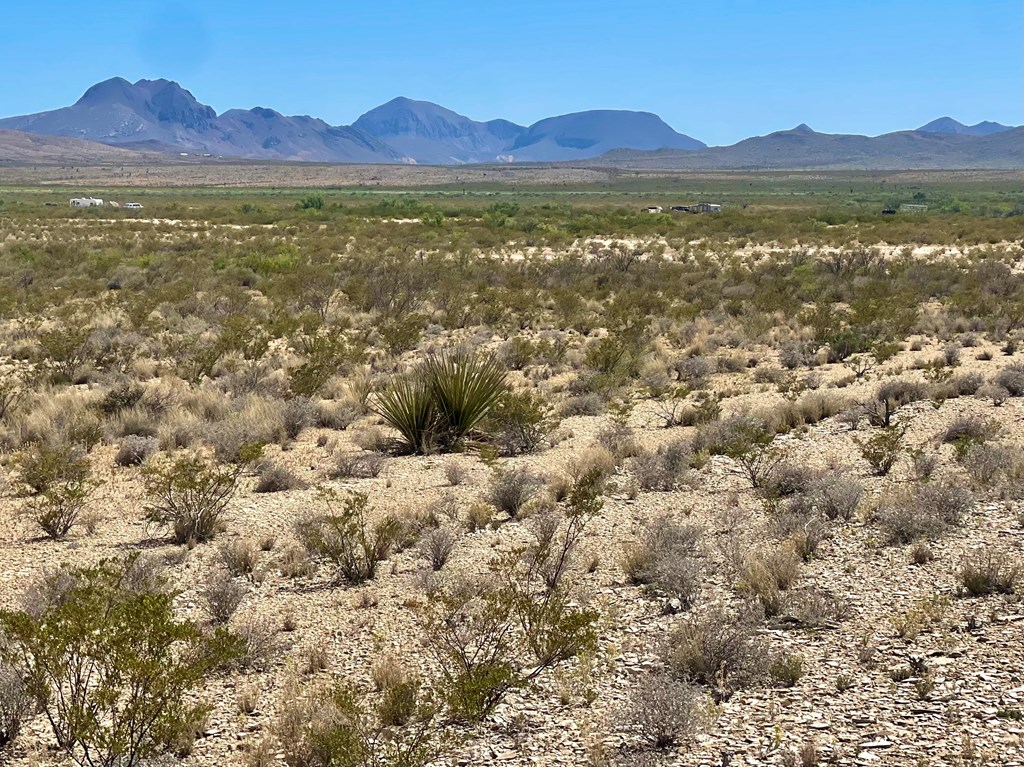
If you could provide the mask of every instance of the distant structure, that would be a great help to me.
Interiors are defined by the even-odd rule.
[[[661,213],[663,209],[659,206],[648,206],[642,209],[642,211],[650,214],[654,214]]]
[[[71,207],[81,208],[90,207],[100,207],[104,205],[103,199],[88,197],[83,198],[71,198],[70,203]]]
[[[923,213],[928,210],[928,206],[924,204],[905,204],[900,205],[899,211],[907,213]]]
[[[686,212],[691,213],[716,213],[721,212],[722,206],[718,204],[702,202],[692,205],[683,205],[671,206],[670,211],[678,213]]]

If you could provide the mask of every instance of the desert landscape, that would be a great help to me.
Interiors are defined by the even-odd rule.
[[[146,172],[86,157],[82,167],[17,162],[0,171],[0,763],[9,765],[455,766],[1024,765],[1024,556],[1023,180],[1020,171],[706,172],[568,167],[436,167],[159,162]],[[67,199],[86,194],[144,206],[71,209]],[[701,200],[723,205],[719,213],[670,212]]]

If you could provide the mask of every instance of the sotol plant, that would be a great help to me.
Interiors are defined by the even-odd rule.
[[[418,453],[459,450],[470,434],[483,420],[507,390],[507,370],[492,356],[478,356],[467,352],[457,351],[429,356],[422,366],[408,375],[397,378],[376,397],[375,411],[400,433],[410,449]]]

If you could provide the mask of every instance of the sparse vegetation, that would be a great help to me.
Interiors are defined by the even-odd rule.
[[[70,562],[23,596],[0,640],[0,759],[20,765],[56,751],[106,764],[215,759],[356,766],[584,758],[555,754],[554,722],[576,721],[593,764],[839,762],[850,757],[842,742],[815,743],[805,717],[746,751],[714,723],[717,706],[742,689],[768,684],[796,689],[741,699],[751,721],[769,721],[770,700],[795,700],[821,683],[840,693],[843,713],[888,693],[943,706],[954,736],[960,726],[931,652],[978,641],[987,651],[957,658],[957,675],[987,672],[991,657],[1020,666],[1020,649],[1006,638],[1020,588],[1020,563],[1008,546],[1021,524],[1024,466],[1015,398],[1024,395],[1019,179],[915,174],[620,174],[576,184],[579,169],[461,168],[458,185],[387,189],[401,174],[447,174],[441,169],[374,168],[358,187],[318,188],[323,174],[343,171],[304,165],[308,188],[146,188],[146,220],[114,208],[69,211],[57,185],[8,184],[0,200],[0,499],[9,520],[0,604],[18,605],[20,582],[59,561]],[[715,216],[638,213],[638,197],[669,206],[688,189],[721,194],[726,208]],[[149,548],[182,593],[170,594],[140,563],[78,566]],[[927,194],[930,212],[914,216],[878,214],[912,193]],[[92,168],[38,169],[88,184]],[[236,172],[219,163],[180,165],[186,174]],[[512,189],[497,177],[560,179]],[[84,689],[68,668],[103,669]],[[831,695],[814,700],[823,721],[838,711]],[[202,758],[186,755],[196,732],[206,732]],[[203,689],[224,661],[230,678]],[[1014,720],[1012,706],[982,724]]]

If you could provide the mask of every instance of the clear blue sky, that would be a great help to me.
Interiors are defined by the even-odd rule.
[[[818,131],[874,134],[913,127],[945,114],[969,123],[987,119],[1015,125],[1024,123],[1024,2],[1017,0],[663,0],[645,3],[604,0],[360,0],[274,0],[3,0],[0,10],[0,116],[23,114],[72,104],[90,84],[110,77],[175,79],[219,112],[234,107],[268,106],[288,114],[311,114],[341,125],[396,95],[435,101],[476,119],[503,117],[527,124],[549,115],[593,108],[622,108],[657,112],[677,130],[716,145],[806,122]]]

